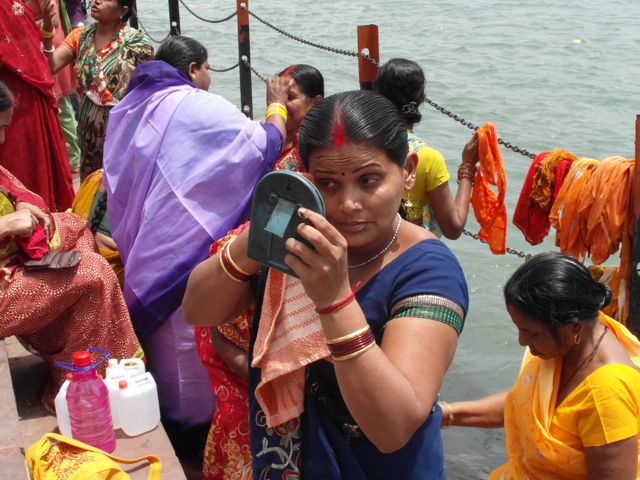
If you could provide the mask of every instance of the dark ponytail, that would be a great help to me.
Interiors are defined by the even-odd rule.
[[[390,60],[380,67],[375,82],[375,90],[393,102],[407,123],[412,124],[419,123],[422,117],[418,107],[424,102],[425,96],[426,79],[422,68],[415,62],[405,59],[398,58]]]

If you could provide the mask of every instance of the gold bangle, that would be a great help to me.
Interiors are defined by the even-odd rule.
[[[352,339],[365,332],[370,328],[368,324],[367,326],[361,328],[349,334],[336,338],[329,340],[327,340],[326,344],[331,345],[338,343],[340,343],[344,341]]]
[[[443,417],[445,421],[442,426],[450,426],[453,424],[455,417],[453,407],[447,402],[439,399],[438,403],[443,413]]]
[[[363,347],[359,350],[347,355],[341,356],[332,356],[333,361],[344,361],[357,357],[361,355],[372,348],[376,345],[375,341],[372,341],[371,343]]]
[[[230,252],[230,247],[233,242],[236,239],[234,238],[226,244],[223,248],[225,247],[226,251],[227,258],[233,267],[239,272],[245,275],[250,277],[254,275],[250,273],[239,267],[233,259]]]
[[[245,282],[237,278],[230,273],[227,269],[222,259],[222,252],[220,252],[219,257],[219,262],[221,267],[223,271],[229,279],[233,280],[234,282],[242,284],[245,283]]]
[[[55,26],[51,27],[54,28],[50,31],[45,30],[43,24],[40,24],[39,30],[40,32],[41,37],[45,38],[46,39],[50,39],[54,37],[56,33],[56,28]]]

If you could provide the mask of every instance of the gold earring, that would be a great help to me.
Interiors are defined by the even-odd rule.
[[[581,336],[579,332],[576,332],[574,336],[574,341],[577,346],[581,341]]]
[[[195,81],[195,75],[191,74],[190,77],[190,78],[192,82]]]

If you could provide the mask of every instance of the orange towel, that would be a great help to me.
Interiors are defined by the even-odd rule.
[[[297,417],[303,412],[304,397],[305,367],[318,360],[329,357],[329,353],[319,317],[315,310],[315,305],[306,294],[300,280],[274,269],[269,269],[258,330],[255,342],[252,366],[261,369],[261,381],[255,391],[256,398],[265,413],[267,426],[274,427]]]
[[[502,157],[498,145],[498,138],[494,124],[486,123],[478,131],[480,165],[477,171],[471,199],[471,203],[476,219],[480,225],[479,237],[488,243],[492,253],[497,254],[504,254],[506,250],[506,236],[507,216],[505,199],[506,187],[506,177]],[[492,190],[491,186],[497,186],[497,194]]]

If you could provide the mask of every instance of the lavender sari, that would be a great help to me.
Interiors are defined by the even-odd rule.
[[[149,61],[138,66],[131,80],[127,94],[111,111],[104,153],[104,181],[108,197],[108,212],[112,235],[118,246],[125,269],[124,294],[135,329],[153,365],[158,363],[151,350],[158,344],[158,352],[166,351],[166,341],[181,342],[174,350],[190,353],[199,365],[193,335],[183,332],[181,341],[176,331],[187,329],[179,309],[190,272],[200,262],[207,258],[209,246],[244,219],[256,182],[272,168],[280,152],[282,139],[274,127],[249,120],[233,105],[221,97],[198,89],[179,71],[162,61]],[[182,391],[181,374],[171,373],[177,390]],[[168,406],[163,410],[191,410],[191,406]],[[165,358],[161,368],[175,370]],[[176,414],[171,416],[184,421],[184,415]],[[161,328],[168,319],[170,328]],[[168,391],[166,403],[172,401]],[[193,345],[182,345],[189,340]],[[181,368],[179,357],[175,362]]]

